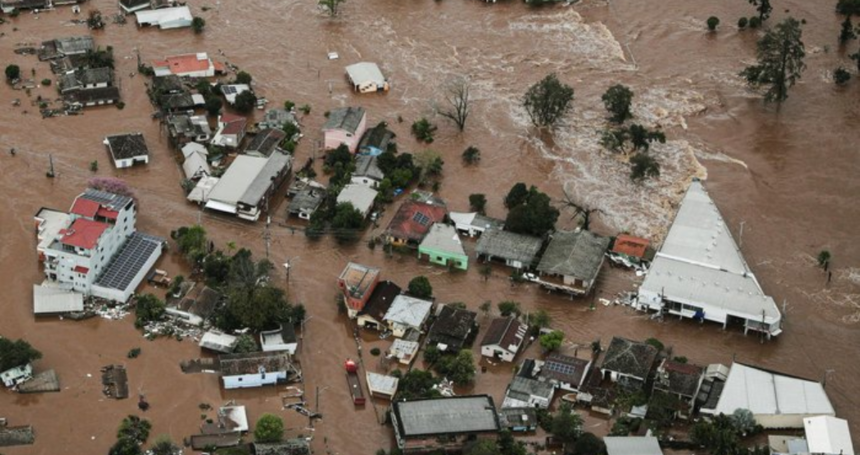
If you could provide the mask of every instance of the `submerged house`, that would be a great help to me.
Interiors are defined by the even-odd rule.
[[[502,408],[536,408],[547,409],[552,401],[555,391],[554,385],[548,383],[519,376],[515,376],[507,388]]]
[[[433,302],[413,297],[404,294],[400,294],[395,296],[392,303],[382,319],[396,338],[401,338],[409,331],[421,332],[430,314],[433,307]]]
[[[326,196],[326,190],[323,188],[319,188],[311,185],[307,185],[295,195],[293,196],[287,209],[289,215],[296,216],[301,219],[310,221],[311,217],[322,204]]]
[[[286,134],[282,129],[262,129],[255,135],[245,150],[246,155],[268,158],[274,151],[279,150],[280,144],[286,139]]]
[[[81,89],[75,90],[65,94],[63,98],[64,104],[71,108],[80,107],[89,107],[113,104],[120,102],[120,91],[118,87],[114,86],[108,86],[106,87],[101,87]]]
[[[481,343],[481,352],[482,356],[495,359],[506,362],[512,362],[522,346],[527,334],[527,325],[512,317],[495,318],[491,323]]]
[[[33,378],[33,370],[31,364],[27,363],[27,364],[19,366],[0,372],[0,383],[1,381],[6,388],[11,388],[23,383]]]
[[[342,290],[344,301],[349,317],[354,319],[365,307],[379,282],[380,272],[378,268],[366,266],[359,263],[349,262],[338,278],[338,287]]]
[[[462,244],[456,231],[453,227],[446,224],[438,223],[434,223],[430,230],[421,242],[418,248],[418,258],[427,257],[431,263],[463,270],[467,270],[468,266],[468,258]]]
[[[355,169],[351,176],[351,183],[367,186],[371,188],[378,188],[385,176],[381,169],[378,166],[376,155],[357,155],[355,162]]]
[[[591,367],[592,361],[582,358],[553,353],[544,360],[526,359],[520,368],[518,375],[548,383],[559,389],[570,392],[578,392],[584,385],[588,373]]]
[[[430,230],[433,224],[444,220],[448,209],[443,205],[407,200],[398,209],[384,233],[386,242],[396,245],[416,245],[420,243]]]
[[[663,360],[657,369],[654,382],[652,395],[659,393],[663,393],[678,399],[680,405],[676,411],[677,416],[683,418],[689,418],[694,408],[695,402],[704,379],[704,369],[697,365],[677,362],[668,358]]]
[[[489,229],[484,232],[478,241],[476,252],[478,258],[483,258],[488,261],[498,259],[503,261],[509,267],[517,269],[530,269],[536,261],[544,241],[540,238],[497,229]]]
[[[238,148],[245,136],[247,120],[246,117],[225,113],[218,117],[218,128],[211,142],[213,145],[235,149]]]
[[[268,331],[262,331],[260,334],[260,344],[264,352],[286,352],[291,355],[295,355],[298,345],[298,340],[293,324],[287,323],[276,329]]]
[[[395,133],[388,129],[386,122],[381,122],[374,127],[366,130],[360,141],[358,150],[361,155],[377,156],[388,150],[389,146],[393,144],[393,141],[396,137]]]
[[[389,85],[387,80],[383,75],[380,69],[375,63],[365,62],[360,62],[346,67],[346,75],[354,90],[360,93],[370,93],[389,90]]]
[[[149,151],[147,147],[142,133],[128,133],[130,134],[112,135],[105,138],[104,142],[116,168],[120,169],[130,167],[138,163],[147,164],[149,160]]]
[[[377,195],[377,191],[367,186],[356,184],[346,184],[336,198],[337,204],[346,203],[350,203],[353,207],[361,213],[362,217],[367,218],[374,206]]]
[[[268,212],[268,202],[289,174],[292,162],[292,156],[277,152],[272,154],[269,158],[254,157],[245,155],[237,156],[230,166],[209,193],[206,203],[206,208],[218,211],[234,214],[243,219],[251,221],[257,221],[263,212]]]
[[[154,10],[135,11],[138,26],[143,27],[157,27],[162,30],[187,27],[192,26],[193,17],[190,10],[187,6],[181,6]]]
[[[470,237],[474,237],[482,234],[489,229],[502,230],[504,226],[504,222],[499,220],[482,215],[476,212],[450,212],[449,217],[457,231]]]
[[[380,331],[384,330],[386,326],[384,318],[396,297],[400,295],[402,290],[399,286],[390,281],[379,282],[373,291],[369,299],[363,308],[357,315],[357,326]]]
[[[604,261],[605,253],[609,245],[609,239],[597,235],[585,230],[575,231],[558,231],[552,234],[550,242],[536,268],[540,275],[535,281],[548,289],[560,291],[575,295],[584,295],[590,292],[595,282]]]
[[[160,256],[166,241],[162,239],[137,232],[135,224],[137,212],[135,201],[129,197],[92,189],[88,189],[75,199],[67,217],[54,217],[54,222],[47,220],[41,209],[35,218],[41,239],[38,248],[39,257],[43,264],[46,279],[59,286],[84,294],[121,302],[127,301]]]
[[[638,292],[638,304],[640,308],[671,314],[679,317],[721,323],[725,329],[728,325],[743,326],[745,332],[758,331],[770,337],[782,333],[781,314],[773,298],[765,294],[756,278],[746,263],[718,209],[700,181],[694,179],[683,199],[675,219]]]
[[[477,326],[476,322],[477,314],[468,310],[455,308],[449,305],[443,305],[439,311],[435,321],[429,330],[426,341],[426,346],[435,346],[439,351],[450,353],[456,353],[465,346],[473,333],[477,331]]]
[[[204,143],[210,140],[212,136],[212,130],[205,115],[174,114],[167,117],[166,121],[169,135],[173,144],[179,146],[193,142]]]
[[[500,430],[499,420],[492,397],[485,395],[476,395],[393,402],[391,408],[391,417],[397,445],[403,454],[435,452],[459,452],[467,441],[475,439],[478,435],[493,435]]]
[[[613,337],[600,366],[602,376],[631,389],[643,389],[652,370],[659,352],[655,347],[649,344],[618,337]]]
[[[61,94],[66,94],[77,90],[107,87],[113,85],[113,69],[106,67],[101,68],[92,68],[80,69],[63,74],[59,79],[59,89]]]
[[[326,150],[330,150],[335,149],[344,144],[348,147],[351,153],[356,153],[359,141],[366,130],[367,115],[363,107],[347,107],[338,109],[331,111],[322,129],[324,136],[324,146]]]
[[[65,57],[79,56],[84,55],[91,51],[95,50],[95,45],[92,36],[87,35],[85,36],[65,37],[43,42],[39,50],[39,60],[44,61],[58,59]],[[9,4],[8,0],[2,3]]]
[[[256,352],[250,353],[223,355],[219,357],[220,371],[225,389],[260,387],[266,385],[271,385],[286,381],[295,371],[289,356],[286,352]]]

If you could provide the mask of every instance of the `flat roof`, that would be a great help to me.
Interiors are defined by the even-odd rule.
[[[364,214],[368,212],[372,207],[377,195],[377,191],[367,186],[358,184],[346,184],[337,197],[337,203],[349,203],[360,212]]]
[[[83,311],[84,307],[83,302],[83,295],[75,292],[57,287],[50,286],[33,285],[34,300],[34,314],[43,314],[62,313],[79,311]]]
[[[149,259],[154,255],[160,255],[162,247],[167,242],[163,239],[138,232],[134,232],[129,238],[118,253],[110,260],[104,272],[95,283],[95,285],[125,291],[130,285],[135,285],[134,280]]]
[[[399,379],[395,377],[371,372],[367,372],[367,379],[368,387],[372,393],[379,393],[393,397],[397,390]]]
[[[748,409],[755,415],[834,415],[835,411],[822,385],[817,382],[776,373],[734,362],[716,407],[716,413],[731,414],[738,408]]]
[[[346,71],[351,81],[355,84],[360,84],[366,82],[371,82],[379,84],[385,83],[385,79],[381,71],[376,63],[366,62],[360,62],[346,67]]]
[[[200,347],[223,353],[231,353],[238,340],[238,337],[213,330],[209,330],[203,335],[199,343]]]
[[[352,262],[349,262],[341,274],[339,279],[344,282],[347,293],[354,298],[362,298],[374,284],[380,273],[379,269]]]
[[[39,234],[42,238],[39,242],[36,250],[43,250],[49,248],[51,244],[55,241],[61,229],[65,229],[70,223],[70,215],[64,212],[48,208],[41,208],[34,217],[41,221]]]
[[[402,294],[399,294],[394,298],[390,307],[383,318],[385,320],[393,323],[397,323],[413,327],[420,327],[422,323],[426,320],[430,313],[432,302],[416,298]]]
[[[446,434],[489,432],[499,431],[499,421],[492,398],[486,395],[462,396],[400,402],[395,402],[393,406],[401,436],[405,438]]]
[[[267,158],[243,155],[239,155],[231,164],[227,170],[222,176],[209,194],[208,200],[220,202],[227,204],[236,205],[253,183],[268,162]]]
[[[841,419],[830,416],[819,416],[804,419],[804,426],[809,452],[817,454],[840,455],[855,455],[848,423],[846,419]]]
[[[632,436],[618,437],[608,436],[603,439],[606,445],[606,450],[608,455],[664,455],[659,445],[657,438],[649,436],[643,437],[636,437]]]

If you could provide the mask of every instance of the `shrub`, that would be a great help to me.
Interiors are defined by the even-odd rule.
[[[370,350],[370,354],[374,356],[379,356],[381,352],[379,348],[375,347]]]
[[[241,84],[250,85],[252,81],[252,76],[248,73],[244,71],[239,71],[236,76],[235,81],[237,84]]]
[[[272,414],[263,414],[257,422],[254,432],[255,442],[279,442],[282,440],[284,432],[284,425],[281,418]]]
[[[50,86],[52,82],[51,79],[46,78],[42,80],[41,83],[44,86]]]
[[[21,71],[19,65],[9,64],[5,69],[5,75],[8,80],[12,80],[19,79]]]
[[[437,128],[436,126],[431,123],[425,118],[422,118],[415,122],[414,122],[411,128],[412,133],[418,141],[428,143],[432,143],[434,139],[433,140],[433,135]]]
[[[750,28],[755,29],[759,28],[761,25],[761,21],[759,17],[758,16],[754,16],[749,18],[748,24]]]
[[[712,16],[707,19],[707,26],[710,31],[715,31],[720,22],[719,18],[716,17],[716,16]]]
[[[194,32],[194,33],[199,34],[203,32],[206,24],[205,20],[201,17],[194,17],[192,21],[192,28]]]
[[[834,82],[838,85],[842,85],[848,82],[851,78],[851,74],[843,67],[838,67],[833,73]]]
[[[739,29],[744,29],[747,27],[748,23],[748,19],[746,17],[742,17],[738,20],[737,25]]]

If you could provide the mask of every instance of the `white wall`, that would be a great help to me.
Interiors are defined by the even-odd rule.
[[[500,360],[507,362],[511,362],[514,360],[515,354],[503,349],[497,345],[488,345],[486,346],[482,346],[481,349],[482,356],[490,358],[495,357],[498,353]]]
[[[286,372],[268,372],[264,375],[260,374],[255,374],[228,376],[222,376],[225,389],[247,388],[258,387],[265,385],[272,385],[277,383],[278,379],[286,379]]]

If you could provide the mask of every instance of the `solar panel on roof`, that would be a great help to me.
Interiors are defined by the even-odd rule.
[[[230,94],[236,94],[237,92],[236,88],[232,86],[223,86],[222,88],[225,94],[229,95]]]
[[[413,220],[417,222],[423,226],[427,226],[430,222],[430,218],[426,216],[426,215],[420,212],[416,212],[413,216]]]
[[[570,365],[553,362],[547,362],[544,367],[548,370],[566,375],[572,375],[575,371],[574,367]]]
[[[138,233],[134,233],[129,239],[120,251],[114,257],[108,265],[105,272],[96,282],[97,285],[120,290],[124,290],[130,285],[132,281],[152,254],[155,249],[160,247],[163,241],[159,238]]]

